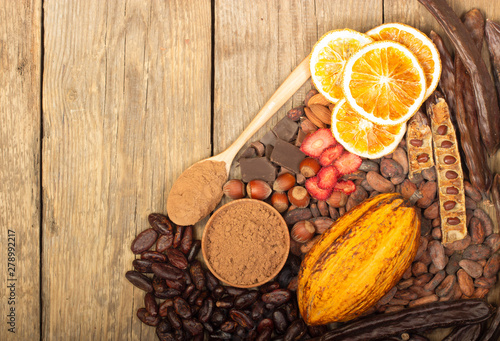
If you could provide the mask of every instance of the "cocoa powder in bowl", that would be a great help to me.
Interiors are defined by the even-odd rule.
[[[290,239],[286,223],[280,214],[270,205],[262,201],[251,199],[240,199],[228,203],[215,212],[206,225],[202,240],[202,251],[207,265],[211,272],[222,281],[233,286],[242,287],[252,287],[260,285],[270,280],[277,275],[284,265],[288,255]]]

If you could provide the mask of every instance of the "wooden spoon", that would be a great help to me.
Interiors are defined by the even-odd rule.
[[[173,185],[167,201],[167,211],[171,220],[178,225],[193,225],[211,212],[222,198],[222,186],[227,180],[232,162],[237,153],[243,146],[284,104],[310,77],[309,56],[307,56],[291,73],[241,134],[228,148],[218,155],[199,161],[185,170]],[[195,174],[200,167],[200,164],[207,161],[212,161],[225,164],[225,175],[220,168],[211,170],[210,174]],[[209,183],[211,188],[207,188]]]

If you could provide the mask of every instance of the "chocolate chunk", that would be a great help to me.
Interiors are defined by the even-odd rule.
[[[291,144],[280,139],[277,140],[270,158],[272,162],[276,163],[278,165],[286,168],[295,173],[300,173],[300,169],[299,166],[301,161],[305,158],[305,153],[301,152],[299,148]]]
[[[277,138],[273,131],[269,131],[261,138],[260,142],[267,146],[268,145],[274,146]]]
[[[291,119],[289,117],[285,116],[277,123],[273,129],[273,130],[277,137],[285,141],[289,142],[293,139],[297,132],[298,128],[298,124]]]
[[[247,182],[258,179],[268,182],[273,182],[276,178],[276,167],[265,157],[256,157],[254,158],[240,159],[240,166],[242,181]]]
[[[256,149],[250,146],[251,147],[246,148],[244,152],[239,156],[238,161],[245,158],[251,158],[256,156]]]
[[[307,134],[300,128],[298,132],[297,137],[295,141],[295,146],[300,147]]]
[[[265,151],[265,156],[269,159],[271,155],[274,148],[273,145],[268,144],[267,146],[266,144]]]

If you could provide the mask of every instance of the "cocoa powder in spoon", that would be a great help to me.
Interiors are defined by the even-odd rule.
[[[176,224],[183,226],[192,225],[199,221],[213,211],[222,198],[223,192],[223,185],[227,178],[226,166],[226,162],[206,160],[195,164],[184,171],[174,184],[169,194],[167,202],[167,211],[171,220]]]

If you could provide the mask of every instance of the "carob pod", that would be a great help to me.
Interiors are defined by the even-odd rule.
[[[498,96],[500,97],[500,25],[488,19],[487,18],[485,28],[485,34],[489,52],[492,69],[494,76],[494,80]]]
[[[445,31],[454,47],[456,52],[460,57],[470,75],[475,95],[479,121],[481,122],[480,129],[482,139],[490,155],[495,153],[500,143],[500,113],[498,105],[498,100],[494,89],[494,85],[491,79],[487,68],[481,56],[481,51],[477,49],[466,28],[445,0],[417,0],[425,6],[436,19]]]
[[[440,57],[442,66],[442,70],[439,82],[439,86],[445,97],[448,104],[450,108],[450,112],[455,113],[455,74],[454,61],[452,56],[446,47],[441,37],[436,32],[432,31],[430,33],[430,37],[433,42],[438,50]],[[454,122],[456,122],[455,115],[450,116]]]
[[[465,196],[462,171],[458,146],[454,128],[451,122],[448,106],[445,100],[439,97],[439,93],[435,92],[427,102],[427,111],[430,118],[432,131],[438,181],[438,187],[442,236],[442,243],[445,245],[455,241],[463,239],[467,234]],[[452,142],[449,148],[441,147],[444,141]]]
[[[500,223],[500,174],[495,174],[493,182],[491,189],[491,197],[496,210],[497,219]]]
[[[500,309],[497,309],[497,310],[489,326],[483,335],[480,339],[480,341],[498,341],[500,338]]]
[[[474,341],[478,340],[481,335],[483,329],[483,325],[480,323],[475,324],[462,326],[454,328],[452,332],[441,341]]]
[[[469,172],[469,177],[472,185],[482,192],[484,197],[491,185],[491,172],[488,166],[486,152],[481,143],[481,134],[479,128],[478,116],[476,106],[476,101],[470,77],[466,72],[465,66],[457,54],[455,57],[455,112],[458,128],[460,132],[460,141],[465,159],[465,163]],[[484,18],[476,8],[466,13],[464,20],[464,24],[471,33],[476,47],[480,50],[483,42],[484,28]]]
[[[434,166],[434,162],[432,150],[432,134],[427,117],[419,110],[410,120],[407,129],[407,147],[409,166],[409,172],[408,177],[410,181],[414,180],[416,174],[420,174],[423,170],[428,169]]]
[[[359,320],[328,332],[320,338],[311,339],[317,341],[339,341],[343,340],[356,341],[363,341],[376,340],[411,332],[419,330],[428,330],[438,328],[442,328],[460,325],[479,323],[488,319],[493,313],[493,308],[487,302],[477,299],[455,301],[437,302],[405,309],[399,312],[374,315]]]

